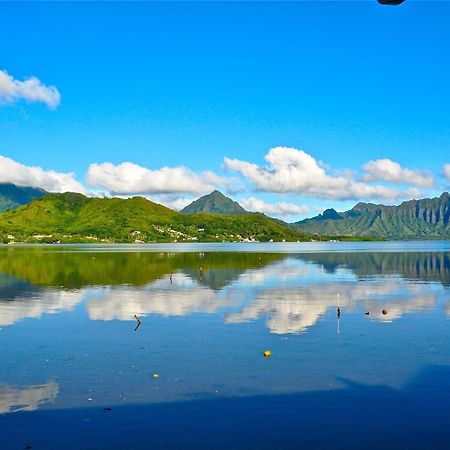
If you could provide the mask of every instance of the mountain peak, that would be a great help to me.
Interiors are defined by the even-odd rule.
[[[240,205],[216,189],[214,191],[194,201],[183,209],[180,213],[187,214],[193,214],[205,212],[212,214],[228,214],[226,215],[244,214],[248,212]]]
[[[323,220],[330,219],[336,220],[337,219],[342,219],[342,217],[335,209],[332,208],[324,210],[321,216]]]

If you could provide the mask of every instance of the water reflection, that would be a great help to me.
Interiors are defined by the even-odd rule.
[[[8,250],[0,262],[0,326],[11,325],[25,318],[40,318],[44,313],[51,314],[72,310],[84,302],[90,320],[134,320],[134,315],[184,316],[195,313],[222,314],[225,324],[243,323],[264,318],[270,332],[277,334],[303,333],[316,324],[331,310],[336,311],[336,296],[339,295],[342,314],[368,312],[367,319],[387,322],[396,320],[408,313],[435,309],[440,295],[439,285],[446,290],[450,281],[450,261],[448,253],[346,253],[291,255],[273,254],[194,253],[85,253],[45,252],[39,249]],[[444,310],[450,316],[450,308],[447,303]],[[386,309],[387,314],[381,314],[382,309]]]
[[[6,384],[0,384],[0,414],[10,413],[22,411],[33,411],[38,409],[43,404],[53,401],[57,396],[59,392],[59,385],[54,381],[48,381],[47,383],[40,385],[31,385],[24,387],[17,387]]]
[[[232,305],[232,298],[228,295],[220,295],[214,290],[206,287],[200,286],[186,274],[177,273],[172,276],[172,283],[168,289],[167,280],[161,280],[150,284],[143,288],[130,289],[126,287],[107,288],[93,294],[87,303],[87,310],[91,320],[130,320],[134,314],[142,315],[151,314],[156,314],[164,316],[185,316],[194,312],[213,313],[220,308]]]
[[[319,284],[301,288],[290,288],[270,289],[259,292],[251,304],[240,312],[225,314],[226,323],[242,323],[262,317],[268,317],[267,326],[272,333],[281,334],[303,332],[317,323],[320,318],[328,311],[336,311],[336,293],[340,293],[340,311],[345,314],[363,309],[369,312],[369,317],[374,320],[387,321],[392,321],[401,317],[406,313],[434,308],[437,300],[437,294],[429,291],[422,285],[407,285],[399,280],[389,280],[382,283],[366,283],[362,282]],[[382,315],[382,309],[387,309],[388,315]]]
[[[28,287],[25,290],[19,282],[13,295],[4,296],[4,292],[0,292],[0,326],[6,326],[11,325],[24,318],[39,318],[44,314],[54,314],[63,311],[72,311],[74,307],[81,302],[85,294],[84,290],[78,291],[72,291],[49,289],[35,289]]]

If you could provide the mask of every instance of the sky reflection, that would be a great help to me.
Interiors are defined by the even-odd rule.
[[[342,389],[344,379],[367,385],[385,385],[399,389],[426,366],[447,364],[450,308],[448,254],[440,252],[300,254],[134,253],[48,253],[34,250],[10,252],[0,262],[0,348],[1,368],[0,413],[52,408],[103,407],[118,404],[144,404],[210,398],[222,398]],[[265,348],[271,349],[272,357],[267,360],[261,356]],[[135,314],[142,318],[142,325],[135,331]],[[341,312],[339,323],[336,312],[338,293]],[[155,371],[161,375],[156,381],[151,376]]]

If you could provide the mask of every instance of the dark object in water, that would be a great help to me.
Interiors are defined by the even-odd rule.
[[[134,330],[136,332],[140,326],[142,322],[138,316],[136,315],[134,315],[134,317],[137,321],[138,322]]]
[[[383,5],[399,5],[405,1],[406,0],[377,0],[378,2],[379,3]]]
[[[340,307],[338,307],[337,310],[337,317],[340,318],[341,312]]]
[[[111,412],[112,410],[112,408],[108,407],[106,407],[102,410],[105,412]]]
[[[365,315],[368,315],[371,314],[367,311],[366,313],[365,311]]]
[[[387,313],[388,313],[386,309],[383,309],[382,312],[383,315],[387,315]]]

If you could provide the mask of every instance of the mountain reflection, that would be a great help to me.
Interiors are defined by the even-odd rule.
[[[426,282],[438,282],[445,286],[450,286],[450,254],[447,252],[361,252],[359,253],[327,253],[307,254],[299,256],[302,260],[321,265],[325,269],[331,273],[335,272],[338,268],[345,268],[349,269],[356,275],[360,277],[368,277],[380,275],[397,275],[407,280],[418,280]]]
[[[47,383],[40,385],[30,385],[22,388],[0,383],[0,414],[10,413],[22,411],[33,411],[38,409],[43,404],[54,400],[59,392],[59,385],[53,381],[48,381]]]
[[[329,311],[335,312],[338,293],[343,314],[368,312],[368,320],[393,321],[408,313],[435,309],[438,303],[439,289],[450,287],[450,261],[447,253],[333,253],[294,255],[279,254],[211,253],[81,253],[47,252],[37,249],[7,251],[0,260],[0,326],[11,325],[24,318],[38,318],[45,314],[72,310],[84,301],[90,320],[133,320],[134,315],[184,316],[195,313],[223,314],[225,323],[241,323],[264,318],[270,331],[277,334],[304,332],[314,325]],[[444,308],[450,316],[450,307],[448,303]],[[386,309],[388,314],[382,315],[381,309]]]
[[[0,272],[37,286],[77,289],[89,286],[104,286],[121,285],[144,286],[177,271],[183,270],[194,278],[203,279],[203,283],[214,289],[219,289],[231,283],[248,269],[262,267],[272,262],[282,260],[286,256],[281,254],[247,253],[189,253],[109,252],[83,253],[59,251],[50,251],[40,248],[0,248]]]

